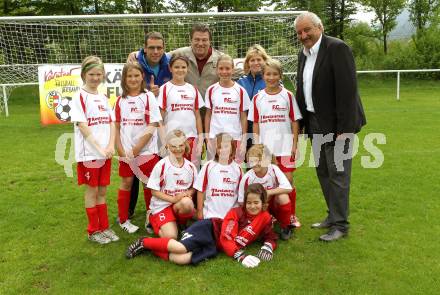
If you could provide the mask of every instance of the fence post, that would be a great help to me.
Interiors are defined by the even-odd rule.
[[[397,71],[397,98],[396,96],[398,102],[399,100],[400,102],[400,71]]]
[[[8,108],[8,101],[7,97],[6,86],[4,85],[2,85],[3,91],[3,98],[5,113],[6,117],[10,116],[9,115]]]

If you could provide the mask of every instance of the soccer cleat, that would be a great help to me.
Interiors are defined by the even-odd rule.
[[[115,242],[119,240],[119,238],[113,230],[109,228],[105,229],[107,230],[102,231],[102,234],[107,237],[107,238],[111,240],[109,241]]]
[[[107,236],[103,235],[103,233],[98,231],[88,235],[88,239],[93,242],[96,242],[100,244],[107,244],[111,242],[111,241]]]
[[[293,228],[289,226],[288,227],[281,229],[280,235],[280,239],[283,240],[288,240],[294,235],[293,230]]]
[[[146,250],[143,246],[143,239],[145,238],[140,238],[130,245],[129,246],[126,252],[126,258],[129,259],[130,259],[138,255]]]
[[[122,229],[130,234],[133,233],[134,233],[140,228],[137,226],[132,224],[129,219],[122,224],[120,224],[120,226]]]
[[[301,224],[299,220],[296,215],[292,215],[291,218],[291,225],[292,225],[296,228],[302,227],[301,226]]]

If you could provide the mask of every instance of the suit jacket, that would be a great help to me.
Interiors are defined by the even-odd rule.
[[[332,133],[336,134],[347,133],[356,133],[360,131],[362,126],[366,124],[366,120],[362,104],[358,93],[356,73],[356,69],[353,55],[349,46],[339,39],[327,36],[323,34],[316,61],[313,72],[312,91],[312,98],[316,116],[323,134]],[[297,84],[296,98],[303,117],[301,124],[306,128],[305,132],[309,134],[308,127],[308,114],[303,89],[303,73],[306,57],[301,49],[298,59]]]

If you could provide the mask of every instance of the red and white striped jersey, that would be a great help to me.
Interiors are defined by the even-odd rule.
[[[278,188],[287,189],[293,189],[290,183],[283,172],[282,172],[278,166],[271,164],[268,165],[266,174],[261,178],[256,175],[253,169],[250,170],[245,174],[240,182],[239,189],[239,193],[238,202],[243,204],[244,199],[244,195],[249,185],[255,183],[259,183],[267,190]]]
[[[154,167],[148,180],[147,187],[154,190],[160,191],[170,196],[174,196],[193,187],[193,184],[197,175],[196,167],[189,161],[185,159],[183,164],[181,167],[177,167],[172,164],[168,156],[158,162]],[[152,214],[156,214],[172,204],[153,195],[150,204],[150,210],[152,210]]]
[[[252,121],[259,124],[260,142],[261,143],[268,147],[272,154],[276,156],[287,156],[291,155],[293,140],[293,131],[291,127],[291,122],[303,119],[296,101],[292,93],[284,88],[282,88],[280,92],[276,94],[268,94],[265,89],[256,94],[250,107],[248,115],[248,120]]]
[[[236,140],[240,140],[242,135],[242,131],[240,119],[240,113],[249,110],[250,100],[246,90],[237,83],[236,83],[231,87],[227,88],[223,87],[217,82],[209,87],[205,96],[205,107],[211,109],[212,114],[211,116],[209,138],[215,138],[216,135],[223,132],[228,133]]]
[[[223,165],[212,160],[205,163],[197,177],[194,187],[197,190],[205,193],[205,197],[203,215],[205,219],[212,218],[219,218],[223,219],[227,212],[232,208],[237,206],[238,188],[242,175],[242,171],[239,165],[234,161],[227,165]]]
[[[184,132],[187,138],[192,138],[197,137],[196,120],[194,111],[204,107],[203,99],[199,91],[195,87],[188,83],[181,85],[176,85],[169,81],[161,86],[159,92],[158,101],[160,108],[166,112],[165,120],[166,132],[167,133],[175,129],[179,129]]]
[[[72,100],[71,119],[72,123],[82,122],[87,124],[90,129],[91,133],[102,149],[106,148],[109,143],[111,130],[110,125],[114,118],[112,118],[112,112],[109,106],[107,97],[102,94],[93,94],[82,89],[75,94]],[[84,137],[80,131],[78,126],[74,123],[75,145],[75,161],[80,162],[102,159],[106,158],[99,154],[95,149]]]
[[[156,99],[151,91],[146,93],[142,93],[137,96],[118,97],[114,109],[115,117],[115,121],[120,123],[120,136],[122,145],[125,150],[130,150],[137,144],[141,137],[145,135],[146,127],[151,124],[160,122],[162,120]],[[150,140],[142,149],[139,155],[158,154],[158,145],[157,140],[158,136],[157,130],[155,130]]]

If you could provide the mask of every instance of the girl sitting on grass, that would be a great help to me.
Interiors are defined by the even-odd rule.
[[[219,218],[208,219],[197,221],[188,228],[180,240],[165,238],[141,238],[129,246],[126,253],[126,257],[130,259],[147,250],[151,251],[163,259],[180,265],[191,264],[197,264],[202,261],[216,256],[219,251],[223,251],[229,256],[233,258],[247,268],[257,267],[261,260],[270,261],[273,257],[273,252],[276,247],[277,235],[273,232],[272,225],[272,216],[266,211],[267,203],[267,193],[262,185],[257,183],[249,185],[244,196],[244,206],[231,209],[223,220]],[[263,244],[256,256],[246,253],[245,248],[257,240],[262,238]]]

